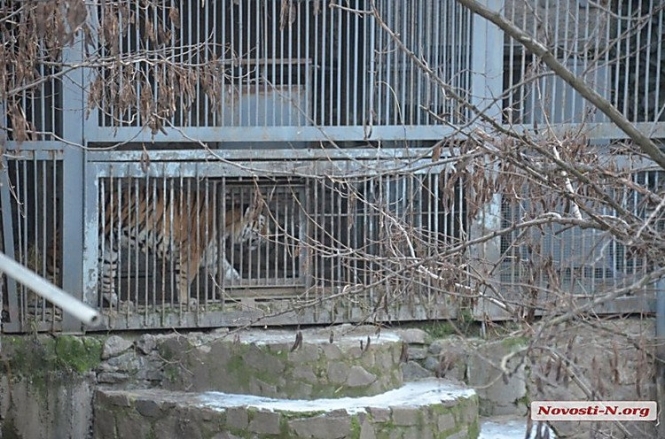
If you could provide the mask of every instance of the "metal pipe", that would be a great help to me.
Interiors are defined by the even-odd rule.
[[[656,373],[656,388],[658,404],[662,407],[665,402],[665,279],[661,278],[656,282]],[[665,437],[665,423],[659,422],[658,428],[658,437]]]
[[[656,338],[658,343],[657,348],[657,356],[662,363],[665,364],[665,279],[660,279],[656,284]]]
[[[11,258],[0,252],[0,270],[24,285],[42,297],[70,314],[88,326],[97,326],[101,320],[99,313],[90,307],[54,285],[27,268],[21,265]]]

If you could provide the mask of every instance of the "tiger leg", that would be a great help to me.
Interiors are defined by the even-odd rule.
[[[200,268],[200,258],[193,254],[187,254],[186,246],[182,246],[184,249],[184,255],[182,247],[178,254],[178,256],[175,262],[175,274],[178,280],[178,294],[179,304],[181,305],[189,304],[189,308],[196,308],[198,302],[196,298],[190,297],[190,286],[192,281],[197,274]],[[182,260],[188,256],[190,258],[186,264],[182,264]]]
[[[241,279],[241,277],[238,272],[231,264],[227,259],[228,258],[224,257],[222,263],[223,263],[224,271],[224,279],[227,281],[237,281]]]
[[[117,275],[118,267],[119,252],[117,248],[114,248],[106,238],[103,244],[100,241],[100,246],[98,250],[99,254],[100,279],[102,296],[111,306],[116,307],[118,306],[118,297],[115,291],[115,279]]]

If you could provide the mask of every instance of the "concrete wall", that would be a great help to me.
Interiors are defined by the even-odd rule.
[[[490,416],[508,414],[526,415],[529,401],[550,399],[656,400],[653,360],[649,355],[653,350],[654,319],[617,320],[605,321],[601,326],[578,323],[542,332],[527,356],[516,355],[505,364],[510,374],[503,375],[496,366],[507,354],[525,352],[527,338],[500,336],[495,342],[454,336],[437,339],[421,329],[400,330],[400,335],[408,344],[408,361],[401,366],[405,380],[436,376],[458,380],[475,388],[478,394],[481,415]],[[90,437],[93,419],[92,400],[94,391],[98,386],[114,389],[150,388],[172,388],[179,382],[192,384],[192,379],[180,380],[177,375],[187,373],[187,358],[205,352],[227,334],[221,331],[209,333],[124,335],[83,337],[62,336],[58,337],[45,336],[3,337],[0,385],[0,439],[83,438]],[[556,423],[555,429],[571,438],[611,437],[620,438],[631,432],[637,437],[657,437],[652,423],[628,423],[623,426],[612,423]],[[181,360],[164,357],[164,347],[185,342],[193,349],[184,349]],[[569,361],[554,361],[552,354],[558,354]]]
[[[546,400],[635,400],[656,401],[655,364],[650,355],[655,352],[653,344],[655,331],[654,319],[631,318],[568,324],[548,329],[531,339],[519,337],[506,337],[493,342],[455,336],[436,340],[413,340],[410,344],[410,361],[403,366],[404,380],[435,375],[459,380],[474,387],[479,396],[481,416],[512,415],[527,415],[527,409],[531,401]],[[646,438],[657,437],[654,422],[615,423],[559,422],[553,425],[559,436],[574,439],[605,437],[617,438],[632,437]],[[517,352],[529,352],[526,356],[517,354],[506,363],[507,375],[498,368],[502,359]],[[526,349],[531,342],[533,349]]]

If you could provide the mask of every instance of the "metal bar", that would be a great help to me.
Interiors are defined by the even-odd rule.
[[[157,145],[162,142],[175,143],[184,143],[192,145],[192,149],[199,147],[190,139],[196,139],[202,142],[225,142],[225,149],[265,150],[261,143],[270,142],[272,149],[276,142],[284,142],[282,148],[291,150],[297,154],[300,150],[293,150],[289,142],[333,142],[365,140],[370,141],[438,140],[442,138],[462,138],[465,131],[459,133],[457,128],[440,125],[383,125],[374,125],[370,131],[365,125],[345,126],[303,126],[294,132],[293,127],[283,126],[264,127],[238,126],[212,127],[186,127],[175,130],[165,128],[166,135],[161,131],[153,135],[150,131],[132,127],[101,127],[95,134],[97,138],[88,138],[88,143],[105,142],[122,143]],[[611,124],[598,124],[599,127],[619,137],[627,137]],[[645,133],[665,131],[665,122],[643,128]],[[386,83],[378,79],[378,87],[386,91]]]
[[[14,248],[15,250],[15,240],[13,222],[14,217],[13,215],[11,201],[11,190],[12,186],[8,174],[9,170],[6,157],[4,153],[0,159],[2,162],[2,172],[0,172],[0,205],[2,206],[3,248],[2,250],[13,259],[15,259]],[[8,298],[7,298],[9,317],[10,322],[2,322],[3,328],[6,329],[18,330],[20,325],[18,313],[18,290],[16,282],[12,278],[7,277],[6,282]],[[0,291],[0,298],[2,295],[2,291]]]
[[[41,277],[31,270],[18,263],[13,259],[0,252],[0,271],[3,271],[7,276],[11,277],[29,288],[37,294],[52,303],[61,308],[81,322],[89,326],[96,326],[100,321],[100,316],[98,312]]]

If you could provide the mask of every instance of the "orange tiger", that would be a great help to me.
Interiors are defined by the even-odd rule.
[[[175,190],[152,189],[135,191],[129,190],[118,191],[112,188],[106,197],[106,201],[100,208],[100,216],[103,220],[100,225],[99,264],[102,297],[111,305],[117,306],[119,301],[115,289],[121,247],[138,248],[145,253],[152,251],[159,257],[173,262],[174,273],[178,281],[178,301],[182,305],[196,306],[196,300],[189,297],[189,287],[205,261],[209,275],[216,275],[219,266],[218,255],[217,222],[212,208],[216,201],[204,191],[185,193]],[[229,239],[234,243],[245,243],[249,250],[255,250],[269,234],[268,222],[255,198],[251,205],[245,208],[235,207],[226,211],[222,243]],[[221,262],[226,280],[238,280],[241,276],[225,257]],[[57,267],[52,278],[60,279]]]

